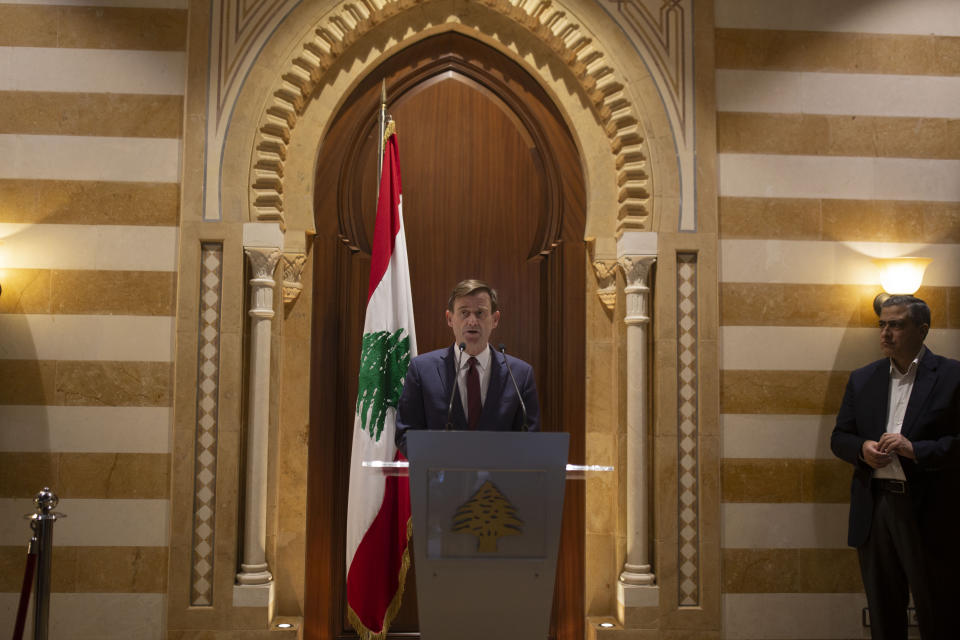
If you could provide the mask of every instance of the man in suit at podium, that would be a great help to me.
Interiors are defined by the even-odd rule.
[[[912,592],[923,640],[958,638],[956,578],[960,567],[957,538],[960,533],[960,509],[956,508],[960,490],[960,362],[933,354],[924,344],[932,317],[926,302],[911,296],[893,296],[882,304],[879,322],[881,347],[886,357],[851,373],[831,441],[832,452],[855,467],[851,490],[848,543],[857,549],[870,612],[871,634],[874,639],[907,639],[908,588]]]
[[[460,282],[451,292],[445,315],[456,342],[449,347],[420,355],[410,362],[397,411],[396,430],[396,446],[406,455],[406,434],[409,429],[510,430],[539,430],[539,409],[533,371],[528,363],[495,350],[489,343],[490,334],[498,325],[500,317],[496,291],[486,283],[473,279]]]

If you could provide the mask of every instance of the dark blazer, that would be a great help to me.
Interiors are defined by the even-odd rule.
[[[456,384],[455,372],[457,357],[452,346],[420,355],[411,361],[407,373],[402,394],[398,404],[396,423],[396,445],[406,456],[406,434],[409,429],[422,429],[441,430],[446,428],[449,401],[452,389]],[[523,414],[517,394],[503,360],[507,357],[527,410],[529,431],[539,430],[539,408],[532,366],[523,361],[496,351],[491,346],[490,379],[477,430],[522,430]],[[451,420],[454,429],[467,430],[467,421],[459,391],[453,397]]]
[[[908,402],[901,433],[913,443],[916,461],[900,458],[922,534],[929,534],[938,539],[960,534],[960,387],[960,362],[935,355],[928,349],[918,364],[916,379]],[[854,472],[851,485],[848,544],[857,548],[865,543],[870,531],[873,508],[873,495],[871,489],[872,468],[860,457],[864,440],[878,440],[885,431],[889,399],[890,359],[881,359],[851,373],[831,439],[831,450],[840,458],[854,465]]]

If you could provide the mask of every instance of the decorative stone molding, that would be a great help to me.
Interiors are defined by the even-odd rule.
[[[592,264],[598,284],[597,295],[603,305],[608,311],[612,311],[615,307],[617,291],[616,290],[616,274],[620,263],[616,260],[606,260],[594,259]]]
[[[653,63],[653,72],[662,76],[665,81],[657,84],[662,88],[668,111],[672,113],[680,125],[678,134],[685,139],[693,131],[686,125],[692,117],[692,84],[688,82],[692,63],[693,49],[691,21],[693,8],[692,0],[606,0],[609,4],[616,5],[616,19],[625,29],[629,36],[647,52],[646,58]]]
[[[662,97],[677,154],[681,192],[679,230],[696,231],[696,217],[694,191],[695,179],[694,110],[694,70],[693,66],[694,28],[693,22],[694,0],[601,0],[611,6],[611,15],[643,57]],[[633,217],[621,215],[618,221],[618,232],[642,229]]]
[[[303,290],[302,273],[306,260],[306,254],[299,252],[283,252],[280,258],[282,273],[282,294],[284,304],[291,304],[299,297]]]
[[[602,258],[597,256],[598,238],[587,238],[586,242],[588,255],[597,281],[597,295],[606,310],[611,311],[615,308],[616,298],[616,276],[619,263],[616,258]],[[598,244],[605,245],[605,239],[600,239]]]
[[[205,161],[207,174],[219,180],[225,140],[232,110],[248,71],[255,61],[263,45],[280,22],[302,0],[221,0],[210,4],[210,67],[208,72]],[[203,220],[221,220],[220,189],[207,188],[204,195]]]
[[[617,189],[618,216],[622,229],[644,228],[651,213],[645,132],[624,85],[601,43],[591,36],[573,13],[558,2],[545,0],[464,0],[495,11],[517,24],[551,49],[567,66],[593,108],[609,139],[617,170]],[[375,27],[408,9],[440,0],[371,0],[358,3],[345,0],[319,20],[283,70],[261,115],[250,174],[250,207],[256,220],[284,222],[284,166],[288,143],[299,118],[316,94],[315,90],[323,77],[345,51]],[[459,26],[471,28],[471,10],[457,13]]]
[[[242,82],[246,59],[262,45],[263,39],[300,0],[260,0],[252,3],[245,0],[222,0],[212,4],[211,31],[217,38],[211,40],[212,47],[210,76],[212,85],[215,89],[210,98],[214,126],[218,128],[230,103],[236,96],[238,87]]]

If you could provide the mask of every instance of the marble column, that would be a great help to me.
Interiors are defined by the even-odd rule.
[[[250,299],[249,378],[247,424],[244,523],[242,546],[241,570],[237,575],[237,586],[271,585],[273,578],[266,560],[267,468],[268,460],[269,402],[271,348],[271,328],[274,311],[275,268],[281,256],[283,237],[278,225],[251,223],[244,225],[244,251],[250,266]],[[235,590],[235,604],[256,605],[268,602],[256,602],[262,598],[244,598]],[[269,599],[269,591],[264,594]]]
[[[651,562],[649,532],[651,519],[649,499],[649,481],[651,462],[648,448],[649,410],[648,342],[650,323],[650,298],[649,275],[656,258],[656,233],[637,232],[624,235],[618,244],[618,261],[625,275],[626,284],[625,289],[626,298],[625,321],[627,328],[626,430],[627,468],[625,472],[627,509],[626,538],[626,560],[618,581],[618,604],[622,607],[656,606],[658,599],[655,576]]]

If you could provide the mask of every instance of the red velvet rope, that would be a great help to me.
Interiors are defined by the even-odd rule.
[[[24,632],[27,610],[33,584],[33,580],[37,559],[37,555],[32,553],[28,553],[16,620],[13,636],[13,640],[22,640]]]

